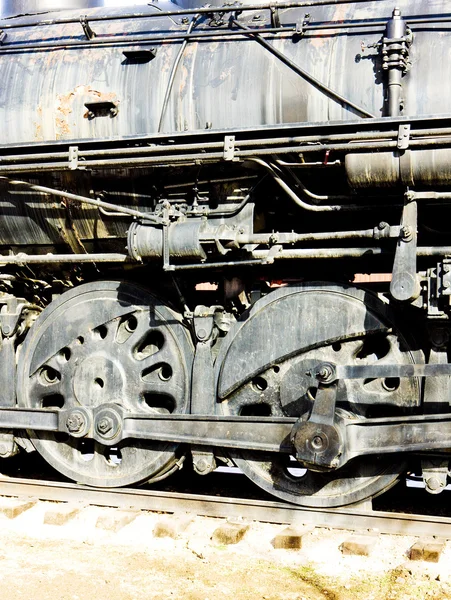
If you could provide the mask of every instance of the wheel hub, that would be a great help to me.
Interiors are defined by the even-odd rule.
[[[85,484],[106,487],[121,486],[162,477],[173,470],[178,460],[178,448],[173,444],[126,440],[114,446],[114,440],[120,437],[123,410],[139,414],[188,412],[193,350],[189,336],[177,315],[146,291],[135,285],[117,282],[101,282],[81,286],[61,296],[44,311],[34,325],[26,339],[18,367],[18,396],[20,404],[27,407],[62,408],[70,411],[66,426],[69,435],[30,432],[30,437],[36,448],[52,466],[70,478]],[[94,409],[96,441],[85,438],[89,411]]]
[[[327,378],[327,373],[317,375],[313,370],[320,364],[357,364],[408,363],[422,360],[419,355],[410,350],[406,342],[394,328],[388,308],[376,297],[356,288],[322,284],[281,288],[258,301],[247,315],[231,331],[218,356],[217,378],[220,401],[219,407],[223,414],[304,417],[306,421],[313,414],[321,375]],[[257,484],[278,497],[304,506],[333,507],[360,501],[380,493],[395,483],[404,467],[388,456],[354,459],[341,468],[336,468],[333,452],[327,457],[331,447],[331,435],[338,448],[341,440],[334,438],[333,415],[345,414],[357,418],[385,415],[386,411],[407,410],[418,406],[421,397],[417,379],[402,379],[394,381],[375,379],[363,381],[351,380],[337,382],[329,433],[312,422],[296,444],[300,447],[307,440],[309,454],[316,470],[306,469],[292,457],[280,454],[263,454],[247,451],[234,454],[234,460],[244,473]],[[316,472],[323,467],[337,469],[331,472]]]

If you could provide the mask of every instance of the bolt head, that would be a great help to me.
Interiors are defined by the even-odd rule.
[[[99,433],[104,434],[108,433],[113,429],[114,425],[114,424],[111,418],[107,417],[103,417],[98,423],[97,425],[97,429]]]
[[[323,441],[321,437],[319,436],[314,436],[314,438],[312,440],[311,444],[313,448],[318,449],[322,448],[323,444]]]
[[[426,484],[427,488],[433,491],[439,490],[442,486],[441,482],[439,478],[435,476],[432,476],[427,479]]]
[[[68,418],[66,423],[67,429],[70,433],[77,433],[81,431],[85,426],[85,421],[82,415],[78,413],[72,413]]]
[[[327,365],[322,365],[316,374],[317,378],[321,380],[322,381],[326,381],[330,379],[333,375],[333,370],[331,366]]]
[[[203,328],[200,328],[197,333],[197,336],[199,340],[203,340],[206,339],[207,335],[207,331]]]

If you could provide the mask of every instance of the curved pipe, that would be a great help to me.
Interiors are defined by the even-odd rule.
[[[264,167],[271,176],[286,193],[299,207],[312,212],[330,212],[347,211],[368,210],[384,208],[396,208],[402,206],[397,204],[383,205],[359,205],[355,204],[339,205],[316,205],[306,202],[299,197],[277,173],[275,169],[275,165],[271,165],[259,158],[254,157],[245,159],[254,162]],[[309,192],[310,197],[317,199],[329,199],[332,197],[324,196],[317,196]],[[296,178],[303,191],[308,191],[302,183]],[[334,196],[336,198],[349,199],[345,196]]]
[[[157,132],[161,132],[162,127],[170,97],[172,90],[173,85],[177,71],[185,50],[189,40],[185,38],[181,46],[173,66],[164,99]],[[199,14],[195,14],[191,21],[187,31],[187,35],[191,34],[196,22],[200,15]]]
[[[357,205],[348,205],[344,206],[340,205],[313,205],[302,200],[288,185],[280,176],[272,166],[263,160],[257,157],[253,158],[247,159],[264,167],[271,176],[286,193],[298,206],[306,210],[314,212],[333,212],[347,210],[358,210],[364,207]],[[317,197],[326,199],[329,197]],[[304,191],[305,187],[301,185]]]
[[[4,181],[13,186],[24,186],[31,190],[42,193],[71,200],[85,204],[97,207],[98,209],[102,208],[108,211],[114,211],[128,216],[150,221],[156,224],[162,225],[162,220],[155,216],[147,214],[142,212],[99,200],[46,187],[19,180],[14,180],[6,177],[0,176],[0,181]]]
[[[230,21],[240,29],[244,31],[264,47],[295,72],[308,82],[341,105],[350,108],[356,113],[363,117],[370,118],[376,118],[373,114],[350,101],[332,89],[321,82],[309,73],[300,67],[272,45],[265,40],[260,34],[245,26],[239,23],[235,18]]]

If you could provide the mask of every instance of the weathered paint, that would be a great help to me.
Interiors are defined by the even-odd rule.
[[[7,42],[0,50],[0,70],[3,76],[0,91],[0,145],[57,140],[85,140],[157,133],[165,95],[182,42],[166,40],[150,44],[158,50],[154,60],[135,65],[124,59],[123,50],[138,47],[132,43],[128,46],[96,46],[87,41],[79,22],[80,10],[62,12],[61,16],[74,18],[78,22],[43,26],[32,26],[37,17],[21,17],[26,27],[8,30]],[[162,132],[192,131],[206,128],[224,129],[286,123],[348,120],[361,118],[322,93],[248,36],[227,37],[188,41],[177,69],[161,128]],[[372,49],[362,54],[361,40],[369,44],[380,40],[384,27],[347,30],[332,29],[310,32],[296,42],[290,35],[270,34],[265,38],[289,58],[319,80],[376,116],[383,114],[384,95],[380,66]],[[451,63],[451,29],[444,30],[417,30],[411,52],[412,70],[404,77],[405,115],[443,114],[444,98],[451,96],[451,79],[442,70]],[[58,225],[68,217],[58,202],[53,206],[38,196],[16,190],[14,195],[2,194],[0,207],[4,215],[16,214],[16,220],[0,216],[0,243],[52,245],[61,241]],[[182,24],[180,17],[163,19],[120,19],[92,23],[97,36],[132,36],[143,33],[165,35],[187,31],[189,23]],[[311,22],[371,19],[389,20],[394,6],[393,0],[375,0],[369,3],[310,7]],[[111,238],[124,235],[126,224],[113,219],[101,219],[95,209],[74,207],[74,220],[80,240]],[[443,0],[399,0],[397,4],[407,20],[413,15],[430,15],[446,13],[448,3]],[[14,44],[48,41],[61,44],[65,41],[79,41],[83,48],[61,48],[4,53]],[[118,116],[88,119],[85,104],[99,100],[113,102],[119,109]],[[259,14],[258,28],[270,27],[268,10],[241,13],[240,22],[255,28],[254,14]],[[302,23],[306,9],[281,10],[282,24]],[[132,9],[85,9],[87,17],[108,14],[119,16]],[[194,31],[214,32],[206,18],[200,20]],[[79,193],[89,194],[91,187],[87,174],[86,179],[77,184]],[[155,14],[154,6],[139,6],[139,13]],[[160,9],[170,9],[173,4],[160,2]]]

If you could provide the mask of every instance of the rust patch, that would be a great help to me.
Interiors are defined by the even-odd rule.
[[[315,37],[311,39],[311,45],[316,48],[320,48],[324,46],[327,42],[327,38],[329,38],[335,33],[341,31],[339,30],[325,29],[327,30],[319,30],[315,33]],[[337,6],[331,19],[332,22],[340,22],[344,20],[347,15],[348,7],[343,4]]]
[[[34,123],[34,135],[35,141],[43,141],[44,137],[43,138],[42,127],[42,113],[43,115],[42,106],[38,104],[36,111],[36,115],[37,119]]]
[[[180,96],[183,97],[188,91],[190,87],[191,78],[193,73],[193,65],[197,51],[198,45],[197,41],[187,45],[184,52],[180,66],[181,75],[180,88]]]
[[[88,111],[82,112],[84,108],[84,103],[101,101],[110,102],[119,105],[119,101],[115,92],[103,92],[96,90],[88,85],[80,85],[73,90],[65,94],[58,95],[56,101],[56,111],[55,120],[56,138],[59,139],[69,138],[80,134],[72,131],[71,125],[77,126],[77,119],[75,114],[71,124],[69,121],[70,117],[74,112],[74,105],[76,111],[80,110],[80,117],[88,118]]]

